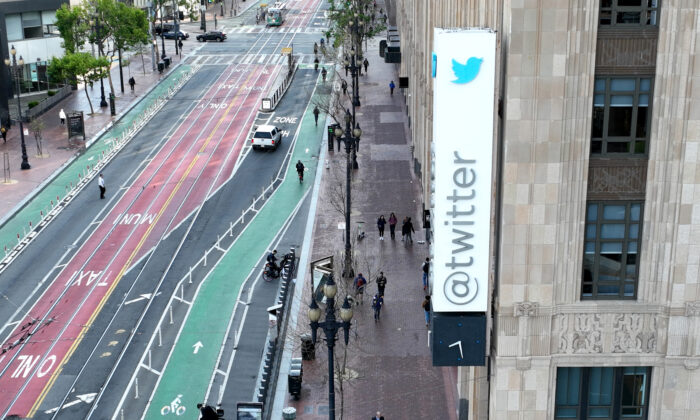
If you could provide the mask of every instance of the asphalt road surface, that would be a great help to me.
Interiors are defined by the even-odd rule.
[[[255,376],[267,330],[265,308],[274,302],[277,284],[257,281],[266,252],[276,246],[283,250],[301,245],[322,131],[306,116],[312,96],[326,94],[329,89],[312,69],[299,69],[288,92],[273,114],[258,113],[260,101],[285,69],[279,50],[293,45],[300,54],[308,54],[319,34],[303,30],[319,27],[320,0],[296,1],[284,27],[231,32],[226,43],[207,43],[188,61],[198,71],[103,171],[108,189],[105,201],[98,198],[96,181],[85,189],[1,275],[0,290],[5,302],[0,306],[0,418],[11,414],[41,418],[161,418],[165,416],[196,415],[196,403],[206,400],[217,401],[252,400],[256,382]],[[283,129],[283,141],[276,151],[256,152],[249,150],[250,128],[266,121]],[[304,161],[309,172],[303,185],[297,181],[293,166],[298,159]]]

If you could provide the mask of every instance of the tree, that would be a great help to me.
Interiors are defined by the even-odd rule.
[[[37,149],[37,156],[43,156],[42,137],[42,133],[45,127],[44,122],[39,118],[35,118],[29,123],[29,128],[32,132],[35,138]]]
[[[122,62],[121,51],[127,48],[139,46],[148,42],[148,23],[146,14],[142,10],[131,7],[123,3],[110,0],[105,18],[105,26],[109,28],[114,47],[119,53],[120,79],[123,88],[122,71],[121,73]]]
[[[55,24],[58,29],[60,34],[63,39],[63,47],[67,53],[74,53],[82,47],[87,39],[88,33],[90,29],[87,21],[85,9],[79,5],[72,7],[66,4],[62,4],[60,9],[56,10],[56,20]]]
[[[103,57],[93,57],[90,53],[80,52],[78,53],[68,53],[63,57],[59,58],[53,57],[48,68],[49,75],[53,78],[59,80],[63,80],[72,79],[85,85],[98,80],[103,77],[109,68],[109,61]],[[87,89],[84,89],[90,108],[91,115],[94,111]]]
[[[329,28],[325,34],[328,39],[333,39],[333,47],[347,46],[349,50],[353,45],[358,48],[358,56],[362,58],[362,44],[365,40],[374,36],[384,30],[386,27],[381,21],[381,17],[374,1],[368,0],[329,0],[330,6],[328,12],[329,19],[331,23]]]

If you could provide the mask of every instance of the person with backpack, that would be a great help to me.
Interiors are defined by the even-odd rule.
[[[130,86],[131,91],[134,92],[135,85],[136,83],[134,78],[133,76],[129,78],[128,83]]]
[[[423,286],[423,290],[426,291],[428,290],[429,280],[430,262],[430,258],[428,257],[422,265],[423,277],[422,275]]]
[[[375,322],[378,322],[380,318],[380,313],[384,300],[382,296],[378,293],[374,295],[372,303],[372,307],[374,311],[374,318]]]
[[[389,84],[390,92],[390,93],[393,97],[393,93],[395,88],[395,84],[393,80],[391,80]]]
[[[358,273],[358,275],[355,279],[353,284],[355,289],[356,300],[357,304],[363,304],[363,295],[365,287],[367,282],[362,273]]]
[[[315,121],[315,125],[317,126],[318,124],[318,119],[320,112],[317,106],[314,107],[313,113]]]
[[[378,292],[379,295],[383,297],[384,296],[385,288],[387,281],[386,277],[385,277],[383,272],[380,272],[379,276],[377,277],[376,281]]]
[[[421,305],[424,310],[424,314],[426,323],[426,327],[429,328],[430,320],[430,313],[431,307],[430,296],[426,295],[424,300]]]

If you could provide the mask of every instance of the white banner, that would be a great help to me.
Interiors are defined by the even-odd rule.
[[[433,65],[434,87],[433,138],[433,194],[432,198],[434,239],[432,266],[432,305],[435,312],[486,312],[488,303],[489,253],[492,185],[492,152],[493,142],[496,33],[486,29],[445,29],[435,28]]]

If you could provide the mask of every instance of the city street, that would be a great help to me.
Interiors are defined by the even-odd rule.
[[[251,356],[238,347],[241,329],[268,329],[265,308],[275,302],[276,283],[257,282],[265,255],[275,245],[282,250],[301,245],[308,208],[308,192],[314,180],[323,128],[313,126],[308,108],[312,95],[328,94],[328,87],[316,88],[319,73],[300,67],[282,102],[273,113],[258,113],[260,102],[286,67],[280,48],[294,45],[306,64],[316,33],[319,0],[297,1],[298,10],[281,29],[251,27],[252,31],[230,31],[226,42],[204,44],[180,66],[195,73],[103,170],[107,191],[105,200],[100,200],[95,177],[0,275],[0,293],[10,305],[0,305],[0,389],[0,417],[15,415],[43,418],[108,418],[113,416],[161,418],[163,408],[177,398],[179,412],[196,412],[195,405],[211,394],[218,402],[229,389],[231,366],[241,363],[258,367],[261,359],[238,361]],[[251,151],[248,141],[252,126],[266,122],[277,125],[283,131],[282,144],[273,152]],[[292,164],[298,160],[304,161],[310,175],[300,186]],[[243,340],[259,340],[251,346],[261,348],[266,337],[250,333]],[[257,377],[247,379],[249,400],[253,395]],[[236,378],[236,392],[240,392],[240,378]],[[187,389],[177,388],[186,379]],[[245,314],[238,303],[246,302]],[[212,377],[216,369],[223,377]]]

